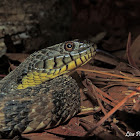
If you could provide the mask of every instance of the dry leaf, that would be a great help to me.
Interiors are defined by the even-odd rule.
[[[137,64],[140,68],[140,54],[139,56],[140,52],[140,35],[139,35],[132,44],[130,49],[131,53],[131,55],[133,59]]]
[[[29,55],[30,54],[17,53],[6,53],[6,56],[13,60],[16,60],[20,62],[24,62],[24,61]]]

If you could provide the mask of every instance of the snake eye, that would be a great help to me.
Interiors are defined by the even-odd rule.
[[[74,43],[72,42],[67,42],[64,47],[66,51],[72,51],[74,48]]]

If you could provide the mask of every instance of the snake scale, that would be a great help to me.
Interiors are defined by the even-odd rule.
[[[52,46],[41,50],[32,54],[22,63],[14,70],[11,72],[4,78],[0,82],[0,138],[11,138],[17,135],[20,135],[24,133],[34,132],[39,130],[51,128],[63,123],[72,117],[79,112],[80,108],[80,95],[79,88],[75,80],[71,77],[65,74],[86,63],[95,55],[96,51],[96,45],[92,43],[84,42],[86,41],[81,42],[76,40],[73,41],[68,41],[58,44]]]

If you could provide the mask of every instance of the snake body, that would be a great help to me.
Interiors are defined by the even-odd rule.
[[[32,132],[40,130],[46,128],[50,128],[58,125],[66,121],[72,117],[79,112],[80,108],[80,95],[78,86],[75,80],[65,74],[86,63],[95,55],[96,51],[96,45],[85,42],[73,41],[67,41],[41,50],[32,54],[22,63],[19,66],[0,81],[0,138],[11,138],[19,134]]]

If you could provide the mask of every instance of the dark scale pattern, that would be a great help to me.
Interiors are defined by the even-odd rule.
[[[78,84],[75,83],[73,79],[70,80],[73,80],[73,82],[66,81],[62,82],[63,84],[63,88],[61,89],[57,88],[59,89],[56,89],[58,90],[52,93],[53,97],[53,102],[55,106],[55,109],[51,112],[54,114],[56,114],[54,119],[53,122],[54,124],[58,122],[61,118],[62,119],[61,123],[62,122],[66,121],[68,117],[71,118],[74,114],[78,112],[80,108],[80,97],[79,88],[76,88],[79,86],[75,86]],[[59,81],[59,79],[58,82],[55,83],[58,88],[60,85]]]
[[[0,127],[0,131],[1,137],[7,137],[9,138],[20,133],[22,133],[27,126],[30,121],[28,117],[29,112],[30,110],[30,106],[31,106],[33,102],[32,98],[36,96],[34,93],[34,95],[30,92],[31,90],[31,88],[27,88],[26,90],[14,90],[8,93],[2,94],[4,95],[2,101],[4,101],[0,103],[0,105],[1,107],[3,103],[5,105],[1,111],[4,115],[4,119],[0,121],[1,126]],[[27,121],[24,121],[25,120]]]
[[[80,96],[79,89],[77,85],[76,81],[69,76],[64,75],[43,83],[37,86],[33,87],[29,87],[25,89],[14,90],[8,93],[4,94],[0,94],[2,98],[2,102],[0,102],[0,107],[3,108],[0,113],[4,115],[4,119],[0,119],[0,136],[3,138],[11,138],[15,136],[24,132],[25,129],[29,127],[33,129],[33,130],[28,132],[36,131],[37,128],[42,121],[45,125],[40,129],[45,128],[50,128],[55,126],[58,122],[63,123],[69,116],[69,118],[74,116],[79,111],[80,107]],[[9,96],[10,93],[10,98]],[[61,120],[60,122],[58,121]]]
[[[5,115],[5,121],[7,128],[13,130],[15,125],[16,125],[20,122],[26,117],[29,112],[29,107],[28,109],[27,105],[31,104],[31,101],[18,101],[12,100],[14,101],[8,101],[5,105],[5,109],[4,107],[3,111]],[[25,127],[21,126],[20,130],[21,132],[25,129],[26,125],[23,126]],[[28,123],[29,120],[27,119],[26,123]],[[20,113],[21,111],[22,109],[22,114]],[[13,120],[11,123],[11,119]]]

